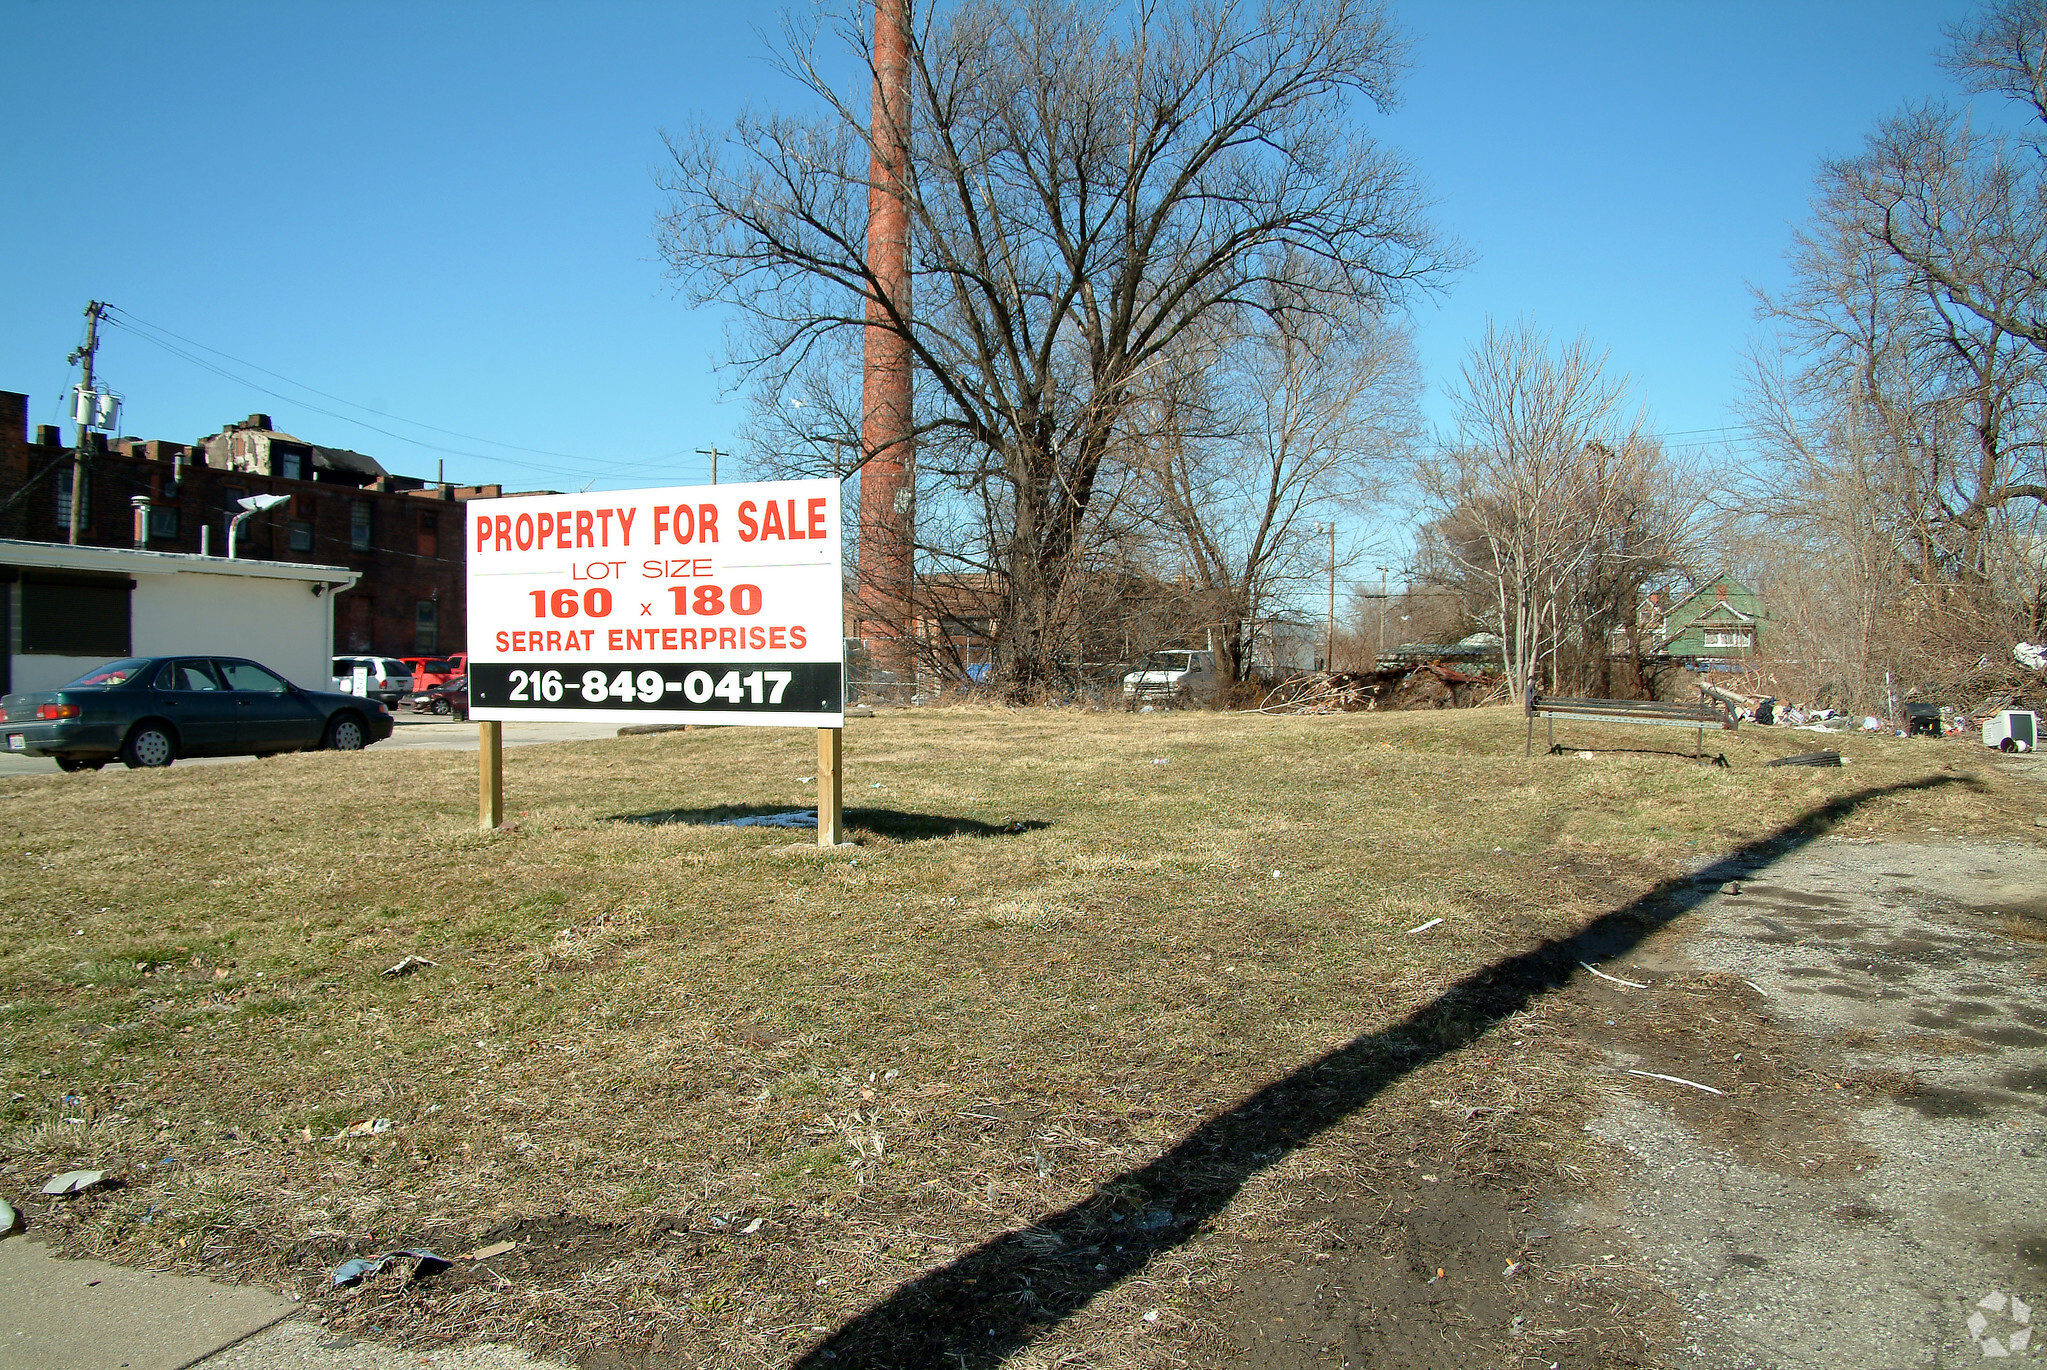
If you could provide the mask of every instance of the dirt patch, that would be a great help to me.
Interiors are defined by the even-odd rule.
[[[1592,1228],[1550,1232],[1536,1196],[1463,1183],[1440,1183],[1430,1174],[1413,1187],[1381,1194],[1332,1193],[1303,1207],[1313,1247],[1278,1255],[1268,1248],[1237,1249],[1238,1284],[1225,1316],[1215,1318],[1227,1363],[1246,1367],[1379,1366],[1432,1370],[1470,1365],[1592,1367],[1651,1363],[1657,1338],[1670,1328],[1670,1304],[1652,1284],[1615,1263],[1613,1244]]]

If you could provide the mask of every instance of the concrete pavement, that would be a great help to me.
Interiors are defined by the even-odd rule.
[[[371,753],[415,749],[476,750],[478,746],[478,725],[445,717],[404,713],[393,715],[397,725],[391,738],[370,747]],[[509,747],[613,737],[619,726],[604,723],[516,722],[504,724],[504,744]],[[28,775],[63,776],[53,759],[0,754],[0,776]],[[246,757],[194,758],[177,762],[178,767],[248,763],[255,758]],[[126,770],[119,762],[112,762],[100,775],[114,775]]]
[[[261,1287],[220,1285],[199,1277],[135,1270],[99,1262],[60,1259],[41,1243],[19,1234],[0,1240],[0,1370],[418,1370],[568,1370],[563,1366],[502,1345],[455,1347],[424,1353],[400,1351],[336,1333],[294,1315],[303,1306]]]
[[[60,1261],[43,1245],[20,1235],[0,1241],[0,1370],[179,1370],[290,1315],[297,1305],[265,1289],[220,1287],[200,1278],[131,1270],[95,1261]]]

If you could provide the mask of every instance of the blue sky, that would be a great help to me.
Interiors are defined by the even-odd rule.
[[[662,129],[782,97],[756,30],[776,26],[779,4],[104,4],[0,0],[0,43],[11,68],[1,87],[0,388],[31,393],[31,422],[56,422],[88,297],[238,359],[216,375],[118,328],[106,333],[101,373],[127,397],[126,432],[189,441],[256,410],[304,438],[368,451],[398,472],[531,486],[616,488],[701,479],[699,447],[730,446],[742,416],[714,373],[724,321],[673,296],[654,253]],[[1949,89],[1933,58],[1956,3],[1442,3],[1399,4],[1416,44],[1403,107],[1374,127],[1411,157],[1439,200],[1438,221],[1475,251],[1477,264],[1417,315],[1436,416],[1442,387],[1489,315],[1592,336],[1632,376],[1654,423],[1689,440],[1717,441],[1739,391],[1742,349],[1756,330],[1750,288],[1779,282],[1783,250],[1821,157],[1853,151],[1873,122],[1905,101]],[[259,375],[245,363],[412,422],[381,420]],[[527,449],[424,431],[417,422]],[[351,413],[388,435],[316,410]]]

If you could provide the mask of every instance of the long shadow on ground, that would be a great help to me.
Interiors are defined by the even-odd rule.
[[[1032,1225],[999,1235],[924,1277],[908,1283],[816,1345],[797,1364],[807,1370],[844,1370],[846,1366],[964,1370],[997,1365],[1161,1254],[1187,1241],[1202,1221],[1214,1217],[1250,1179],[1362,1107],[1403,1076],[1455,1051],[1572,978],[1579,964],[1616,957],[1699,904],[1724,881],[1741,879],[1817,838],[1862,805],[1887,795],[1975,781],[1949,776],[1859,791],[1836,799],[1686,878],[1666,880],[1644,897],[1596,918],[1568,938],[1552,939],[1483,967],[1400,1021],[1338,1047],[1199,1126],[1156,1160],[1103,1181],[1089,1197]],[[1131,1195],[1143,1195],[1138,1212],[1128,1211]],[[1128,1220],[1111,1223],[1119,1203]]]
[[[866,807],[851,807],[844,809],[844,824],[848,830],[869,832],[895,840],[908,841],[962,837],[989,838],[1038,831],[1051,825],[1042,819],[990,822],[959,816]],[[806,810],[785,805],[721,805],[705,807],[669,809],[642,813],[609,815],[608,821],[657,826],[674,824],[717,825],[744,818],[760,818]],[[814,809],[808,827],[815,828]]]

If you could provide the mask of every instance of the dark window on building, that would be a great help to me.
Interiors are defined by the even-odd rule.
[[[309,521],[295,520],[289,524],[289,547],[294,552],[311,552],[313,545],[313,525]]]
[[[82,574],[24,572],[21,593],[21,647],[22,653],[86,657],[119,658],[131,652],[130,617],[132,582],[124,577],[98,577]]]
[[[351,503],[350,522],[350,546],[353,551],[369,551],[371,544],[372,506],[369,501],[358,500]]]
[[[417,538],[417,553],[423,557],[437,557],[438,553],[437,527],[438,523],[437,512],[422,512],[419,519]]]
[[[77,467],[68,464],[59,468],[56,481],[56,516],[59,526],[68,529],[71,512],[72,480]],[[83,502],[81,510],[81,528],[91,528],[92,488],[91,476],[89,472],[84,475],[83,488]]]
[[[153,540],[176,540],[180,534],[180,510],[174,506],[151,506],[148,519],[148,536]]]
[[[279,473],[283,478],[296,480],[305,478],[305,459],[303,454],[293,451],[285,451],[279,457]]]
[[[415,651],[423,653],[438,651],[438,617],[436,601],[427,600],[416,602]]]

